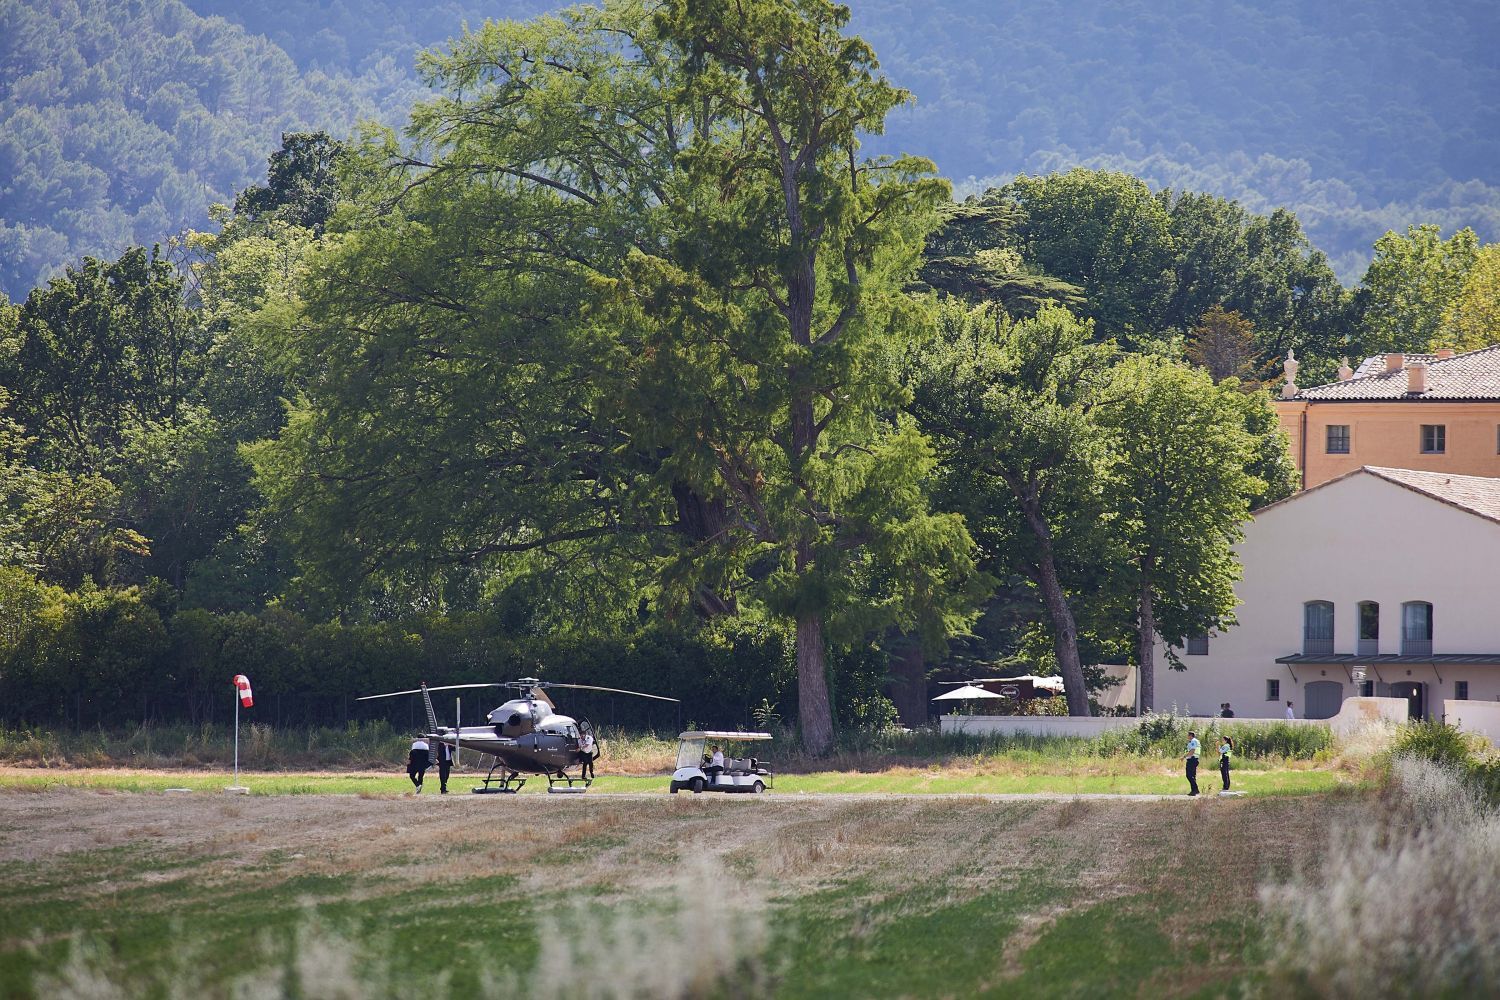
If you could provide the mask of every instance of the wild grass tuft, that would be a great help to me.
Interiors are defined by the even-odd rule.
[[[1318,879],[1303,879],[1261,889],[1261,900],[1272,917],[1270,976],[1289,992],[1339,998],[1480,996],[1491,994],[1500,977],[1500,896],[1494,890],[1496,872],[1500,872],[1500,812],[1485,804],[1459,771],[1420,757],[1401,755],[1392,760],[1391,779],[1380,809],[1371,811],[1366,821],[1334,831]]]

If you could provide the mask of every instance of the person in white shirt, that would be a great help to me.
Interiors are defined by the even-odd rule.
[[[1196,796],[1200,794],[1196,779],[1201,745],[1194,732],[1188,732],[1189,739],[1186,747],[1185,766],[1186,777],[1190,785],[1189,796]]]
[[[1286,704],[1285,717],[1289,720],[1295,719],[1292,701],[1288,700]]]
[[[407,773],[417,793],[422,791],[424,774],[431,764],[429,743],[424,738],[418,737],[412,744],[409,752]]]
[[[716,782],[718,776],[724,771],[725,765],[725,758],[721,748],[715,745],[712,750],[712,754],[706,772],[711,783]]]
[[[579,751],[583,759],[580,777],[590,780],[594,779],[594,761],[599,755],[596,742],[591,732],[584,732],[581,737],[579,743]]]

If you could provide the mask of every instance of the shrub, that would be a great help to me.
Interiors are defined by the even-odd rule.
[[[1272,919],[1270,974],[1286,991],[1338,998],[1489,996],[1500,979],[1500,894],[1494,891],[1495,872],[1500,871],[1500,814],[1482,803],[1458,771],[1409,754],[1394,759],[1385,809],[1374,811],[1362,822],[1336,829],[1322,863],[1321,877],[1265,887],[1260,896]]]
[[[1318,725],[1290,725],[1284,722],[1260,723],[1241,723],[1233,720],[1194,718],[1165,714],[1147,714],[1135,727],[1103,733],[1094,740],[1094,747],[1100,755],[1133,754],[1168,758],[1181,756],[1190,731],[1196,733],[1207,756],[1213,756],[1220,737],[1226,735],[1233,739],[1236,757],[1248,759],[1311,759],[1332,745],[1332,735],[1329,727]]]
[[[1398,757],[1416,757],[1448,768],[1467,768],[1473,761],[1473,754],[1468,738],[1456,727],[1433,721],[1419,721],[1404,726],[1398,733],[1392,745],[1392,753]]]

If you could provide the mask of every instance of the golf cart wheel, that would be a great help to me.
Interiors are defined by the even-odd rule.
[[[752,786],[752,792],[756,794],[764,793],[765,789],[765,784],[757,779]]]
[[[669,794],[678,794],[679,790],[679,785],[675,782],[671,782],[669,789]]]
[[[699,777],[695,777],[691,779],[690,786],[691,791],[695,794],[699,794],[704,791],[705,783],[703,778]]]

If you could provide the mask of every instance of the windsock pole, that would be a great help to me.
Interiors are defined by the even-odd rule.
[[[246,675],[236,674],[232,681],[235,691],[234,744],[234,784],[225,791],[234,794],[245,794],[249,790],[239,784],[238,772],[239,717],[241,706],[248,707],[253,706],[253,701],[250,683]]]

